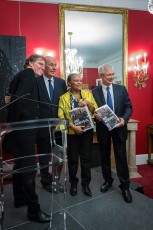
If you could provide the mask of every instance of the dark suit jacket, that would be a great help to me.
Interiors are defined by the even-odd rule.
[[[39,105],[39,117],[40,119],[47,118],[57,118],[58,116],[58,108],[59,100],[60,96],[66,92],[67,90],[66,84],[64,80],[60,78],[56,77],[54,77],[54,90],[52,103],[50,100],[43,77],[42,76],[38,78],[37,79],[38,87],[40,104]],[[44,136],[48,136],[48,129],[40,129],[38,133],[38,136],[42,137]],[[51,103],[55,105],[55,106],[49,104]],[[45,102],[44,104],[40,102]]]
[[[20,99],[19,97],[28,93],[30,94],[24,98],[32,99],[37,101],[38,99],[38,91],[36,79],[34,72],[31,68],[26,68],[28,69],[23,70],[16,75],[11,82],[9,88],[9,93],[12,94],[11,99],[12,104],[8,105],[8,122],[12,122],[28,120],[34,119],[38,118],[38,111],[39,107],[38,103],[33,101],[27,100],[23,98]]]
[[[125,121],[125,125],[119,128],[116,128],[116,129],[121,140],[124,141],[127,139],[127,123],[131,116],[133,111],[131,102],[127,91],[125,86],[113,84],[114,102],[114,110],[115,114],[119,117],[122,117]],[[96,127],[97,137],[99,142],[101,141],[105,142],[107,139],[109,131],[103,123],[97,121],[96,123]],[[93,95],[97,103],[98,107],[100,107],[106,104],[104,96],[102,89],[102,86],[98,86],[92,90]]]
[[[30,120],[38,118],[39,106],[38,102],[32,101],[27,100],[22,98],[20,99],[14,95],[20,96],[24,95],[28,93],[30,94],[27,98],[38,101],[38,90],[37,83],[34,71],[30,68],[27,68],[16,75],[11,82],[9,87],[9,91],[12,95],[11,98],[11,102],[15,101],[11,105],[8,105],[8,122],[13,122]],[[35,149],[36,133],[36,129],[31,130],[27,129],[29,130],[14,131],[10,133],[7,134],[4,139],[3,144],[4,149],[6,152],[15,154],[15,156],[28,155],[33,153],[34,155]],[[15,99],[19,99],[18,100],[14,101]]]

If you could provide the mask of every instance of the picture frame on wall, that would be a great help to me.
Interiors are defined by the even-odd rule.
[[[20,71],[22,70],[26,59],[26,37],[24,36],[8,36],[3,35],[1,36],[0,37],[0,84],[0,108],[2,108],[5,106],[5,97],[8,93],[9,85],[14,76]],[[6,121],[7,113],[7,108],[4,108],[5,109],[1,109],[0,117],[0,121],[4,122]]]
[[[96,86],[98,86],[102,85],[102,79],[96,79]]]

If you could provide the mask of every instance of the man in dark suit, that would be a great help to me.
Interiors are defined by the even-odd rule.
[[[37,78],[39,94],[39,98],[40,102],[39,106],[40,110],[39,111],[39,117],[40,119],[45,118],[58,118],[58,105],[60,96],[66,92],[67,88],[65,80],[62,79],[58,77],[54,77],[57,69],[57,63],[55,59],[55,58],[48,56],[46,57],[45,58],[45,68],[44,75],[38,78]],[[41,182],[44,189],[49,192],[52,192],[52,184],[51,186],[52,180],[51,176],[52,177],[49,173],[49,167],[47,166],[49,162],[49,154],[44,156],[39,157],[40,170],[41,174]],[[38,154],[50,153],[51,151],[50,138],[49,130],[47,128],[43,128],[38,131],[37,138],[37,146]],[[57,131],[56,136],[56,140],[57,144],[60,144],[61,140],[60,135]],[[51,96],[50,94],[49,85],[49,81],[51,81],[51,86],[53,91]],[[59,166],[57,170],[59,171],[57,176],[60,176],[60,172],[63,166]],[[59,183],[59,191],[62,191],[62,187]],[[51,105],[49,104],[54,104],[55,106]]]
[[[4,148],[10,153],[14,154],[15,160],[14,172],[24,168],[27,169],[26,172],[22,171],[19,173],[13,173],[13,186],[14,200],[14,204],[16,208],[26,205],[28,206],[27,216],[29,220],[44,223],[50,221],[50,216],[45,213],[41,211],[40,206],[38,202],[38,197],[35,191],[35,186],[36,164],[35,150],[36,136],[37,129],[29,129],[25,130],[12,131],[11,133],[7,134],[4,140]],[[26,61],[24,67],[25,69],[18,73],[13,79],[10,84],[9,88],[9,92],[11,95],[11,102],[13,103],[8,106],[8,122],[29,121],[27,120],[37,119],[39,114],[39,104],[35,101],[38,101],[38,91],[36,77],[40,76],[43,74],[45,66],[45,62],[44,58],[39,55],[31,55]],[[23,99],[22,96],[29,94],[25,97],[30,100]],[[26,157],[22,159],[17,159],[20,157]]]
[[[102,123],[100,115],[96,114],[95,116],[96,120],[96,124],[97,140],[98,140],[101,154],[102,171],[105,182],[101,187],[101,192],[105,192],[112,186],[113,180],[111,172],[111,162],[110,158],[111,152],[111,138],[113,143],[115,159],[116,163],[117,174],[120,182],[120,188],[122,192],[123,197],[126,202],[131,203],[132,201],[132,196],[129,189],[130,182],[129,177],[129,173],[126,154],[127,125],[128,121],[131,116],[133,111],[131,102],[127,91],[125,87],[126,86],[113,84],[115,72],[112,66],[108,64],[103,65],[99,66],[98,71],[99,75],[102,80],[102,85],[95,88],[92,92],[95,99],[99,107],[103,106],[104,104],[108,104],[119,118],[120,121],[117,127],[110,131],[108,131],[107,127]]]

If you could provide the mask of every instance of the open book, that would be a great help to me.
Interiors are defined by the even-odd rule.
[[[96,113],[100,115],[101,115],[101,119],[102,121],[107,127],[109,131],[115,128],[119,122],[119,118],[116,115],[110,108],[107,104],[104,105],[95,110],[95,114]]]
[[[85,126],[85,129],[84,130],[86,131],[90,129],[94,128],[94,125],[89,111],[87,106],[83,107],[77,107],[70,111],[71,118],[73,122],[76,126]]]

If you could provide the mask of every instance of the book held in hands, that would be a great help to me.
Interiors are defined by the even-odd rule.
[[[77,107],[71,110],[70,112],[71,118],[74,124],[74,125],[79,126],[85,126],[84,131],[86,131],[90,129],[94,128],[94,125],[89,111],[87,106],[83,107]]]
[[[101,116],[101,120],[107,127],[109,131],[115,128],[120,121],[118,117],[116,115],[107,104],[104,105],[95,110],[95,113],[99,114]]]

